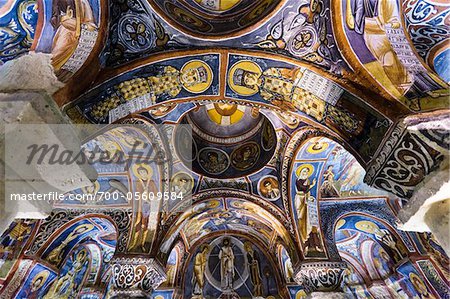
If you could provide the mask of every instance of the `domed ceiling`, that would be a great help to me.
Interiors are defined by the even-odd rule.
[[[277,7],[279,7],[283,0],[266,0],[262,1],[242,0],[185,0],[181,1],[151,0],[150,2],[156,10],[162,12],[162,16],[166,18],[168,22],[172,24],[182,31],[192,36],[201,36],[205,38],[217,38],[236,35],[238,31],[241,36],[243,31],[249,31],[250,27],[254,28],[257,23],[262,22],[275,12]]]
[[[192,129],[192,154],[190,159],[182,159],[188,162],[192,162],[192,167],[195,172],[208,177],[219,178],[229,178],[242,177],[258,171],[269,162],[276,149],[276,133],[269,120],[256,109],[235,104],[222,104],[218,103],[203,106],[196,110],[190,112],[182,119],[181,124],[188,124]],[[183,126],[176,136],[175,144],[183,142]],[[185,158],[183,151],[178,148],[178,156]]]

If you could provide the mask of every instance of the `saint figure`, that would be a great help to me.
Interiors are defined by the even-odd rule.
[[[297,210],[299,225],[300,236],[303,243],[307,240],[309,229],[309,225],[307,207],[307,201],[314,201],[314,198],[310,194],[310,190],[314,187],[316,183],[315,177],[311,184],[309,177],[312,173],[312,164],[309,168],[308,165],[304,165],[299,168],[297,172],[296,188],[295,205]]]
[[[222,247],[219,252],[219,258],[221,262],[221,286],[222,290],[233,290],[233,279],[235,274],[234,271],[234,255],[233,250],[230,243],[230,239],[225,238],[222,243]]]

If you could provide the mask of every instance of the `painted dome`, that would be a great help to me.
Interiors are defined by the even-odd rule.
[[[201,7],[207,10],[215,12],[224,12],[229,10],[233,8],[239,4],[242,0],[195,0]]]
[[[224,177],[231,178],[242,177],[257,171],[270,161],[276,147],[276,133],[270,121],[256,109],[240,105],[215,103],[204,106],[187,113],[181,123],[189,125],[192,129],[192,159],[183,159],[186,155],[177,147],[179,155],[186,164],[192,165],[193,171],[207,177],[219,178]],[[181,141],[184,137],[180,135],[176,139]],[[178,130],[176,134],[182,134],[182,130]]]

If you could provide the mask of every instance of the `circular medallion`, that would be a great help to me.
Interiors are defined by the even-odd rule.
[[[205,148],[201,149],[198,156],[198,160],[199,164],[203,170],[210,174],[216,175],[222,173],[227,170],[230,164],[230,160],[226,152],[222,151],[222,150],[210,147]]]
[[[255,165],[259,158],[260,154],[260,150],[259,145],[255,142],[249,142],[234,150],[231,155],[231,162],[234,168],[241,170],[245,170],[250,168]]]
[[[315,30],[310,26],[303,26],[295,32],[292,36],[288,41],[287,45],[287,49],[292,55],[297,56],[303,56],[313,51],[313,47],[317,44],[317,34]]]
[[[240,240],[234,237],[230,236],[224,236],[216,239],[211,242],[209,246],[211,248],[208,252],[206,260],[208,260],[205,273],[206,278],[211,285],[218,290],[222,291],[223,290],[221,282],[221,261],[219,257],[220,250],[224,247],[223,242],[225,239],[229,239],[230,246],[234,256],[234,271],[237,272],[234,280],[233,281],[233,289],[236,290],[240,288],[249,277],[249,267],[237,267],[237,265],[248,265],[247,254],[245,250],[244,245]]]
[[[186,90],[192,93],[201,93],[207,90],[211,86],[213,79],[213,74],[211,69],[209,65],[203,61],[199,60],[192,60],[183,65],[180,72],[180,79],[183,86]]]
[[[266,199],[270,201],[275,201],[280,198],[281,193],[279,183],[276,177],[274,176],[265,176],[259,180],[257,188],[258,190],[259,195]]]
[[[154,46],[156,40],[153,26],[152,21],[148,18],[137,15],[131,14],[127,14],[120,19],[118,23],[118,34],[119,40],[123,43],[126,48],[126,51],[133,53],[143,52],[149,49]]]
[[[180,193],[184,196],[191,194],[194,187],[194,180],[192,176],[185,172],[178,172],[172,177],[171,182],[171,192],[176,192],[174,193],[180,194]]]
[[[252,61],[247,60],[243,60],[234,64],[229,71],[228,79],[228,83],[231,89],[238,94],[242,96],[250,96],[256,94],[259,90],[258,82],[259,78],[262,74],[262,71],[258,64]]]

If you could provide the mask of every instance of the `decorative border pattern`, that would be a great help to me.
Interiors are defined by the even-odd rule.
[[[161,283],[165,281],[167,277],[161,265],[157,261],[152,258],[140,257],[134,257],[130,258],[126,257],[119,257],[111,259],[113,278],[113,285],[112,296],[124,296],[134,294],[138,295],[140,293],[144,295],[149,294],[158,287]]]
[[[311,263],[301,264],[299,271],[295,275],[295,280],[298,284],[303,286],[306,292],[308,293],[316,291],[326,291],[337,290],[341,288],[341,286],[347,265],[345,262],[315,262]]]
[[[422,140],[418,137],[408,132],[405,125],[401,123],[392,131],[383,147],[371,164],[368,169],[365,177],[364,182],[374,187],[385,190],[401,198],[409,198],[412,196],[415,186],[423,180],[427,174],[436,169],[442,161],[443,155],[429,146]]]
[[[128,239],[128,234],[132,219],[132,210],[128,208],[121,208],[119,209],[66,209],[62,210],[60,209],[54,210],[50,216],[43,221],[35,238],[32,247],[25,253],[28,255],[35,255],[38,251],[56,230],[71,220],[80,217],[84,218],[89,217],[89,214],[100,214],[109,216],[117,226],[118,230],[117,250],[120,252],[125,252]]]

